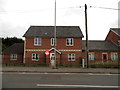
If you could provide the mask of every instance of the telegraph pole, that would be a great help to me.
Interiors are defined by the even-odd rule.
[[[88,36],[87,23],[87,5],[85,3],[85,25],[86,37],[86,50],[85,55],[86,53],[85,57],[86,55],[86,60],[87,68],[89,68],[88,53]]]

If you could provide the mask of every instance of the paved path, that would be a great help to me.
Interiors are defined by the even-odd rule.
[[[116,74],[120,73],[119,71],[118,73],[118,69],[112,69],[98,68],[88,68],[90,69],[84,68],[85,69],[81,68],[72,68],[74,67],[70,68],[63,68],[53,69],[50,67],[3,67],[2,70],[4,72],[32,72],[47,73],[107,73]]]

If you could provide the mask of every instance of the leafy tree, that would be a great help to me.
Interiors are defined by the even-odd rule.
[[[2,51],[15,43],[23,43],[25,41],[20,38],[14,37],[8,37],[6,38],[2,38]]]

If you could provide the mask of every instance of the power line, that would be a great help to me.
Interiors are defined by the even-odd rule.
[[[114,8],[112,8],[102,7],[90,6],[90,8],[97,8],[104,9],[115,10],[120,10],[120,9]]]
[[[8,11],[0,11],[0,13],[6,14],[9,13],[28,13],[37,12],[49,10],[52,10],[54,8],[47,8],[45,9],[32,10],[22,10]],[[120,10],[120,9],[114,8],[100,7],[94,6],[90,6],[87,8],[98,8],[102,9],[115,10]],[[74,7],[69,7],[57,8],[58,9],[72,9],[86,7],[84,6],[76,6]]]

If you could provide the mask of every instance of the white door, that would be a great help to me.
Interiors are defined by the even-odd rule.
[[[53,67],[55,63],[55,53],[50,53],[50,62]]]

